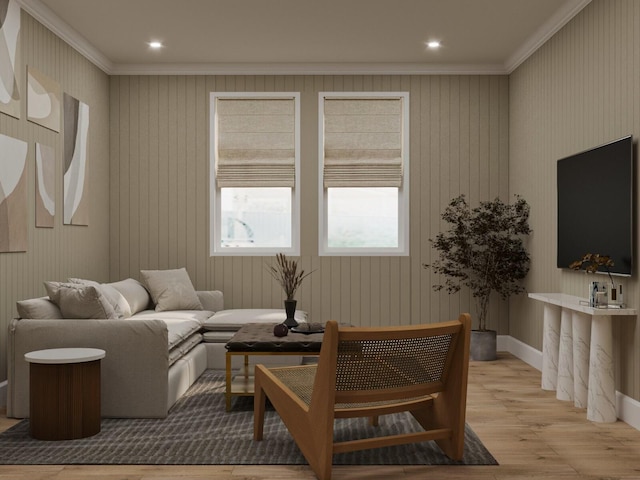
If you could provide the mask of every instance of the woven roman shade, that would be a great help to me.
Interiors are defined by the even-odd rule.
[[[217,143],[215,154],[216,181],[219,188],[228,187],[295,187],[295,104],[293,98],[230,98],[218,97],[216,105]]]
[[[403,145],[402,98],[355,98],[324,98],[324,153],[323,176],[324,187],[401,187],[403,175],[402,149]]]

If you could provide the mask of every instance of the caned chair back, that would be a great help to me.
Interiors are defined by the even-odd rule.
[[[452,355],[460,330],[459,324],[446,328],[440,327],[437,335],[431,335],[430,329],[414,330],[395,330],[384,333],[382,339],[380,331],[375,333],[340,331],[337,349],[335,399],[336,404],[356,399],[362,402],[372,402],[428,395],[442,390],[445,384]]]

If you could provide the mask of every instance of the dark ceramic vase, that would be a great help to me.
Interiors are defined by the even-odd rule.
[[[283,323],[289,328],[298,326],[298,322],[295,319],[295,315],[297,300],[285,300],[284,303],[286,315],[286,319]]]

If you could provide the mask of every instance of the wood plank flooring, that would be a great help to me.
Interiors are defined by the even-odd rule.
[[[555,400],[555,393],[540,390],[540,372],[510,355],[502,353],[496,362],[472,362],[470,368],[467,421],[499,462],[500,466],[476,466],[472,467],[442,466],[335,466],[333,480],[379,480],[386,479],[415,480],[431,479],[460,480],[527,480],[546,479],[571,480],[578,479],[589,480],[640,479],[640,432],[622,422],[611,424],[597,424],[587,421],[585,410],[574,408],[571,403]],[[307,466],[116,466],[0,466],[0,480],[224,480],[262,480],[273,479],[310,480],[316,478]],[[15,420],[6,418],[5,412],[0,412],[0,431],[14,424]]]

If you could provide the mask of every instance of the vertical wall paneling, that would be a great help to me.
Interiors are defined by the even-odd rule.
[[[509,192],[522,194],[531,204],[531,225],[533,232],[528,242],[532,260],[532,268],[525,284],[529,292],[562,292],[585,297],[589,278],[584,273],[556,269],[556,161],[561,158],[631,134],[637,144],[640,133],[640,3],[634,0],[600,0],[592,2],[515,71],[509,77]],[[620,318],[615,321],[616,389],[633,398],[640,399],[640,319]],[[509,330],[511,335],[538,349],[542,346],[542,307],[525,298],[511,301]],[[635,273],[632,277],[620,279],[625,288],[625,302],[634,307],[639,308],[638,258],[636,249]],[[598,199],[598,176],[604,172],[594,172],[593,185],[584,186],[593,190],[594,199]],[[636,214],[635,240],[640,239]],[[636,167],[636,185],[639,171]]]
[[[109,124],[109,110],[114,108],[120,88],[109,88],[109,77],[34,19],[23,10],[21,16],[21,57],[19,63],[22,70],[20,89],[21,101],[21,119],[16,119],[0,113],[0,133],[28,142],[27,172],[28,232],[28,250],[23,253],[0,253],[0,383],[7,378],[7,332],[10,320],[17,316],[16,301],[45,295],[43,280],[65,280],[70,276],[90,278],[100,281],[108,281],[110,274],[110,233],[118,232],[119,220],[110,216],[112,191],[120,188],[107,180],[122,167],[121,162],[109,164],[109,148],[113,145],[119,146],[120,137],[117,122],[122,119],[120,113],[114,116],[115,123]],[[89,226],[63,225],[63,131],[57,133],[26,120],[27,91],[26,84],[26,68],[33,67],[60,84],[62,90],[88,105],[90,110],[87,175],[84,189],[89,198]],[[55,200],[56,204],[54,228],[35,228],[35,146],[37,142],[53,147],[56,155],[55,178]]]
[[[281,307],[283,294],[264,268],[274,260],[267,257],[208,257],[209,188],[209,91],[300,91],[301,95],[301,265],[307,271],[316,270],[303,284],[297,296],[300,308],[309,312],[313,321],[323,322],[331,318],[357,325],[380,325],[431,322],[456,317],[462,311],[476,308],[467,290],[455,295],[433,291],[432,285],[442,280],[421,266],[435,259],[428,240],[444,227],[439,214],[453,196],[466,192],[472,203],[508,194],[508,127],[509,81],[506,76],[368,75],[321,75],[231,76],[124,76],[111,79],[111,146],[112,152],[111,207],[118,220],[112,230],[111,280],[139,276],[139,270],[186,266],[197,288],[223,290],[227,308]],[[318,257],[318,93],[322,91],[408,91],[410,95],[410,257]],[[506,333],[507,303],[496,300],[490,325]]]

